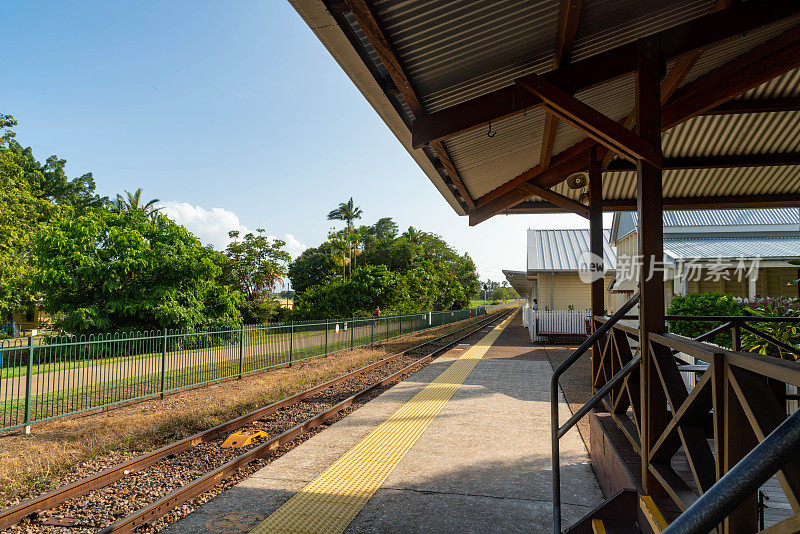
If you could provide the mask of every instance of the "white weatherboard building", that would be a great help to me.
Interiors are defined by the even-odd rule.
[[[527,271],[503,271],[507,279],[522,297],[527,298],[531,304],[536,297],[541,310],[563,310],[572,309],[581,310],[590,308],[590,286],[581,280],[579,273],[582,255],[590,250],[589,229],[547,230],[539,230],[529,229],[527,237]],[[610,287],[616,267],[616,253],[610,242],[610,230],[604,230],[603,254],[605,287]],[[605,295],[606,309],[611,313],[614,304],[612,295],[607,290]]]
[[[664,256],[659,272],[664,278],[665,306],[669,305],[674,294],[724,292],[740,298],[773,297],[799,297],[800,286],[789,284],[800,276],[800,267],[788,262],[800,259],[800,210],[796,208],[695,211],[664,212]],[[582,255],[589,250],[589,230],[536,230],[530,229],[527,236],[527,271],[503,271],[507,279],[520,295],[531,303],[536,298],[542,310],[586,309],[590,307],[590,288],[579,278],[578,271]],[[636,289],[637,283],[631,274],[637,271],[638,242],[637,221],[635,212],[617,212],[614,217],[611,229],[604,231],[604,270],[606,311],[611,313],[625,302]]]

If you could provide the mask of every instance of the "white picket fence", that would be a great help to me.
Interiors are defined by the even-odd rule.
[[[590,310],[534,310],[530,308],[525,308],[523,318],[523,324],[528,329],[532,342],[541,341],[562,340],[568,337],[574,339],[587,334],[587,322],[590,318]]]

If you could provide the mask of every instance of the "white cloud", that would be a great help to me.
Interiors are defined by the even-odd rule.
[[[224,250],[231,240],[228,236],[228,231],[237,230],[242,234],[254,231],[242,224],[236,214],[222,208],[215,207],[209,210],[200,206],[194,206],[186,202],[172,201],[162,202],[162,212],[179,224],[184,226],[205,244],[211,244],[216,250]],[[299,241],[291,233],[279,237],[287,243],[285,249],[294,258],[308,247]],[[274,239],[277,237],[270,234],[269,238]]]
[[[299,241],[291,234],[286,233],[282,238],[286,243],[285,249],[294,259],[298,256],[308,247],[304,244]]]

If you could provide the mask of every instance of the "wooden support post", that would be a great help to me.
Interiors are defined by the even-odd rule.
[[[665,332],[663,273],[663,197],[661,169],[640,158],[637,163],[637,196],[639,252],[642,258],[639,276],[640,298],[640,348],[642,356],[640,377],[641,413],[641,426],[640,430],[642,473],[642,486],[646,494],[659,494],[663,490],[649,472],[650,450],[667,425],[668,417],[665,394],[659,383],[654,356],[649,349],[649,334]],[[660,67],[659,50],[653,41],[642,40],[637,45],[637,71],[636,80],[637,134],[651,145],[661,147]]]
[[[591,310],[592,320],[590,324],[594,325],[594,316],[604,315],[604,295],[605,285],[603,273],[604,263],[604,243],[602,209],[602,176],[601,161],[597,160],[596,147],[589,150],[589,159],[588,166],[590,203],[589,210],[590,232],[590,250],[592,254],[592,260],[600,263],[594,267],[599,270],[600,274],[591,284]],[[598,342],[592,347],[592,377],[597,376],[601,359],[602,348]]]

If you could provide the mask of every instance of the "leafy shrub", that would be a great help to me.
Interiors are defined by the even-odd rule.
[[[747,312],[752,315],[762,317],[800,317],[800,299],[765,297],[750,303],[746,307]],[[767,322],[763,323],[751,322],[750,326],[790,346],[800,349],[800,323],[787,323]],[[741,336],[742,347],[746,350],[789,360],[798,360],[797,356],[764,339],[764,338],[743,330]]]
[[[739,316],[743,314],[742,305],[731,295],[718,292],[710,293],[692,293],[684,295],[676,295],[672,300],[668,311],[668,315],[697,316]],[[670,320],[669,325],[670,331],[688,337],[693,338],[705,333],[720,325],[720,321]],[[732,337],[730,332],[724,332],[707,341],[726,347],[732,347]]]

